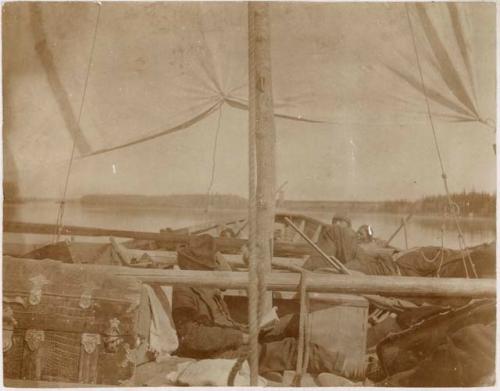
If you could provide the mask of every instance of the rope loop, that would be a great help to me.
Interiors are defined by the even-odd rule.
[[[420,250],[420,254],[421,254],[423,260],[428,263],[435,263],[435,262],[442,253],[444,253],[444,249],[442,248],[440,248],[432,259],[426,257],[426,256],[422,250]]]
[[[244,362],[248,359],[249,353],[250,352],[245,352],[240,355],[231,369],[230,374],[229,372],[227,384],[229,386],[234,386],[234,382],[236,377],[238,373],[241,369],[243,365]]]

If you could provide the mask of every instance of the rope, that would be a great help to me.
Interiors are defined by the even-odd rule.
[[[243,364],[248,358],[248,352],[245,352],[238,357],[229,374],[228,377],[227,385],[230,386],[234,386],[234,382],[236,377],[238,373],[241,369]]]
[[[256,209],[257,205],[256,188],[256,145],[255,102],[256,97],[254,88],[256,80],[255,73],[255,42],[252,38],[255,33],[254,20],[254,16],[251,4],[248,4],[248,35],[249,39],[248,50],[249,78],[249,155],[249,215],[248,219],[249,233],[248,247],[249,253],[249,284],[248,289],[249,305],[248,309],[249,313],[249,342],[250,350],[249,354],[250,376],[250,385],[254,386],[258,385],[258,346],[259,324],[259,304],[258,275],[256,253]]]
[[[222,108],[222,103],[219,107],[219,113],[218,117],[217,126],[214,138],[214,143],[213,148],[212,157],[211,176],[208,188],[207,189],[207,202],[206,206],[205,213],[208,214],[210,203],[210,193],[214,183],[215,175],[216,161],[216,157],[218,142],[219,133],[221,128]]]
[[[308,272],[304,269],[301,273],[300,290],[299,334],[297,354],[296,373],[292,382],[292,386],[300,387],[303,374],[307,371],[309,356],[309,343],[310,332],[308,326],[308,311],[307,280]]]
[[[409,11],[408,3],[405,3],[405,8],[413,43],[418,70],[426,104],[427,114],[432,131],[435,148],[441,170],[441,175],[443,182],[450,211],[457,229],[459,246],[462,255],[462,259],[466,277],[469,278],[469,273],[464,253],[467,253],[468,261],[476,278],[478,277],[475,267],[469,252],[465,251],[466,246],[465,239],[458,220],[459,209],[457,204],[452,201],[450,193],[445,169],[434,123],[431,111],[430,104],[422,70],[412,22]]]
[[[433,263],[436,261],[443,251],[443,248],[439,248],[434,257],[431,259],[427,258],[423,251],[421,250],[420,249],[420,253],[424,261],[428,263]]]
[[[436,276],[439,278],[440,278],[440,274],[444,259],[444,239],[445,225],[445,221],[443,217],[443,222],[441,228],[441,256],[440,263],[436,272]]]
[[[56,229],[54,242],[58,242],[60,238],[65,207],[65,203],[69,181],[74,158],[77,140],[75,135],[73,143],[67,170],[62,198],[59,207],[56,222]],[[77,119],[77,125],[80,126],[88,84],[90,72],[92,64],[100,16],[101,10],[101,3],[97,3],[98,9],[93,35],[92,45],[89,58],[84,86]]]
[[[406,249],[408,249],[408,239],[407,228],[406,223],[404,219],[402,219],[403,230],[405,243]]]

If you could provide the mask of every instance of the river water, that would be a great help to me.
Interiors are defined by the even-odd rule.
[[[209,210],[180,208],[108,207],[93,207],[83,206],[78,203],[67,203],[65,210],[63,222],[67,225],[78,225],[92,227],[122,229],[141,231],[157,231],[163,228],[169,227],[174,229],[215,220],[221,220],[246,217],[246,210]],[[413,216],[407,226],[407,237],[408,247],[428,245],[440,245],[443,236],[445,246],[451,248],[458,248],[457,229],[451,220],[443,221],[442,217],[430,216]],[[55,224],[58,205],[52,202],[37,202],[12,205],[4,205],[4,215],[6,220]],[[376,237],[387,239],[399,226],[404,216],[395,214],[367,213],[349,213],[354,229],[363,224],[370,224],[374,231]],[[469,218],[460,218],[460,225],[468,246],[496,240],[495,218]],[[4,240],[16,242],[49,242],[50,238],[34,235],[20,235],[6,234]],[[326,222],[331,219],[331,213],[303,211],[300,212]],[[406,243],[402,229],[390,244],[405,249]]]

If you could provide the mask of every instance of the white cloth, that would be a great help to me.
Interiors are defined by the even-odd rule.
[[[236,359],[205,359],[194,362],[189,362],[181,364],[177,367],[177,371],[171,373],[167,375],[167,380],[173,384],[192,386],[218,386],[222,387],[227,386],[228,377],[232,369],[236,362]],[[234,382],[234,386],[250,386],[250,369],[247,361],[245,361],[235,378]],[[262,387],[267,385],[267,381],[260,376],[258,380],[258,385]]]
[[[154,352],[158,357],[169,355],[178,348],[179,344],[175,327],[172,320],[172,316],[171,312],[167,313],[159,299],[151,286],[145,284],[145,288],[148,294],[151,312],[150,336],[149,340],[150,350]],[[161,288],[165,294],[169,301],[169,306],[171,309],[172,295],[172,287],[162,286]]]

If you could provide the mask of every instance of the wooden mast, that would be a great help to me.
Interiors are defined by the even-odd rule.
[[[271,267],[273,251],[273,239],[275,204],[275,134],[271,76],[269,5],[265,2],[250,2],[248,4],[248,27],[249,111],[249,280],[248,288],[249,306],[250,385],[254,386],[258,385],[258,345],[259,323],[261,318],[272,306],[272,295],[266,291],[265,276],[271,272]]]
[[[249,58],[249,81],[250,97],[249,108],[250,112],[249,117],[252,122],[249,129],[255,133],[256,185],[256,253],[259,267],[263,268],[263,273],[271,272],[272,253],[275,212],[275,188],[276,174],[275,151],[276,138],[272,91],[269,9],[269,4],[265,2],[249,2],[248,8],[249,16],[249,45],[251,52]],[[265,301],[264,310],[269,310],[272,304],[269,299]]]

